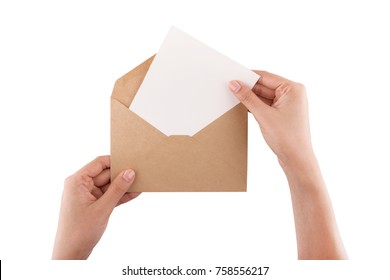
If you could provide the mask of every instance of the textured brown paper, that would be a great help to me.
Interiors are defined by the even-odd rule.
[[[167,136],[132,112],[129,107],[141,84],[153,60],[153,56],[117,80],[115,84],[111,98],[111,179],[115,178],[122,170],[130,168],[136,171],[136,179],[129,191],[134,192],[189,191],[246,191],[247,167],[247,109],[240,103],[191,137],[187,136]]]

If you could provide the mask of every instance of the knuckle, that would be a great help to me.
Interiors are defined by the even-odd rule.
[[[112,185],[110,186],[112,194],[116,197],[120,197],[124,195],[123,194],[127,191],[127,187],[126,189],[123,185]]]
[[[127,191],[128,187],[127,185],[121,182],[118,182],[118,180],[116,180],[111,184],[110,188],[112,188],[114,192],[119,193],[117,194]]]
[[[305,88],[304,84],[300,83],[295,83],[294,86],[296,89],[302,92],[306,92],[306,86]]]
[[[240,92],[239,90],[238,96],[237,94],[239,100],[243,103],[247,102],[248,98],[249,99],[251,95],[251,90],[250,90],[247,88],[243,88]]]
[[[80,174],[76,175],[73,175],[67,178],[66,180],[70,180],[68,182],[70,186],[73,185],[73,186],[82,187],[86,187],[93,183],[93,179],[86,174]]]
[[[285,94],[291,90],[292,86],[290,82],[289,81],[285,81],[283,82],[277,87],[276,92],[279,96],[281,96]]]
[[[97,156],[95,159],[95,161],[99,162],[103,161],[104,157],[105,156]]]
[[[65,177],[64,183],[64,187],[67,188],[72,185],[72,183],[74,180],[74,175],[72,175],[68,176],[66,179]]]
[[[300,83],[296,82],[287,81],[283,81],[276,90],[276,91],[280,97],[281,96],[289,92],[304,93],[306,92],[306,89],[304,85]]]

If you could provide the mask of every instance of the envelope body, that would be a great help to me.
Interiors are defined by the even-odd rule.
[[[136,173],[136,178],[129,191],[134,192],[166,192],[173,191],[177,192],[214,191],[246,191],[247,179],[247,109],[241,104],[237,105],[192,136],[179,135],[167,136],[133,112],[129,108],[153,60],[153,56],[120,78],[116,81],[111,98],[111,181],[124,169],[133,169]]]

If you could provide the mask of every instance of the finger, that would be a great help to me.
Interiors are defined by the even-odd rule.
[[[110,156],[106,155],[108,156],[100,156],[95,159],[91,162],[86,165],[81,169],[77,172],[80,173],[85,174],[92,178],[96,177],[98,175],[104,170],[110,168]]]
[[[100,188],[103,193],[105,193],[108,189],[110,185],[109,183],[101,187]]]
[[[110,181],[110,169],[105,169],[99,174],[95,177],[93,179],[95,186],[100,187],[101,187],[109,183]]]
[[[126,203],[134,199],[140,195],[142,193],[138,192],[137,193],[133,192],[127,192],[129,193],[125,193],[119,201],[116,206],[118,206],[122,204]]]
[[[134,171],[129,169],[121,172],[113,181],[104,194],[97,202],[103,208],[110,211],[117,205],[120,200],[128,190],[132,184],[135,178],[135,174]]]
[[[260,79],[258,80],[258,84],[264,85],[266,87],[270,89],[274,90],[284,83],[288,82],[292,82],[291,81],[287,79],[271,73],[264,71],[256,70],[255,72],[260,75]]]
[[[140,192],[128,192],[126,193],[125,193],[118,203],[117,206],[118,206],[127,202],[137,197],[142,193]],[[105,184],[107,185],[101,187],[100,189],[102,194],[103,194],[108,190],[109,186],[109,184]]]
[[[91,191],[91,194],[97,199],[99,199],[104,193],[100,188],[94,187],[93,187]]]
[[[230,81],[229,86],[230,89],[244,106],[256,117],[260,117],[263,113],[267,113],[271,107],[266,104],[252,91],[246,86],[242,83],[238,81]]]
[[[270,99],[264,98],[259,96],[259,97],[263,102],[269,106],[272,106],[273,102],[275,101]]]
[[[253,92],[257,95],[261,97],[262,97],[273,100],[275,97],[275,90],[269,88],[261,84],[257,83],[256,83],[252,89]]]

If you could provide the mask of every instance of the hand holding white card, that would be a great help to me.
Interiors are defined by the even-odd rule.
[[[218,118],[240,102],[230,93],[227,85],[230,80],[241,80],[251,88],[259,78],[258,75],[176,28],[172,26],[169,32],[147,73],[131,105],[130,109],[166,135],[193,135]]]

